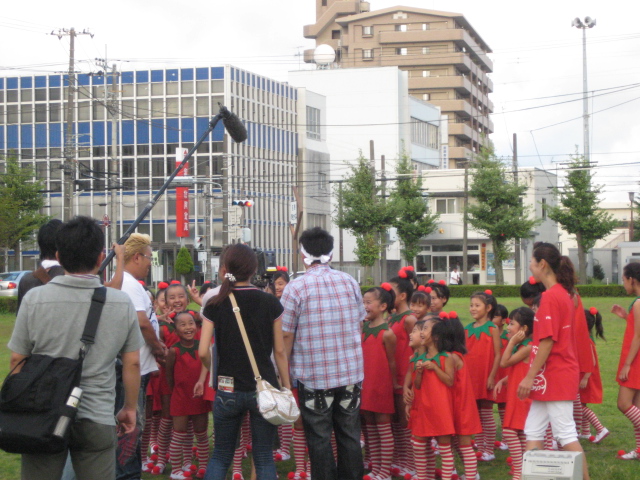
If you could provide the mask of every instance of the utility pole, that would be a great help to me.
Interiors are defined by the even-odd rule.
[[[388,278],[387,271],[387,254],[386,233],[383,239],[382,245],[381,260],[381,279],[385,280]],[[385,155],[381,155],[381,173],[382,180],[381,190],[383,206],[386,202],[386,187],[385,164]]]
[[[375,190],[376,186],[375,179],[375,174],[376,170],[375,165],[375,159],[374,140],[370,140],[370,165],[372,181],[372,200],[375,200]],[[378,285],[380,282],[378,278],[377,278],[380,271],[378,268],[373,267],[371,270],[371,277],[373,277],[374,284]],[[379,234],[376,234],[376,239],[380,244]]]
[[[119,175],[118,140],[118,105],[117,70],[116,64],[112,64],[111,82],[112,80],[109,102],[109,111],[111,119],[111,133],[110,156],[108,171],[108,183],[110,191],[110,209],[112,238],[115,239],[119,238],[118,227],[118,195]]]
[[[462,253],[463,257],[462,272],[462,276],[463,284],[468,284],[468,217],[467,213],[468,203],[468,162],[465,163],[464,182],[464,190],[463,213],[463,240]]]
[[[70,40],[69,66],[67,92],[67,101],[65,139],[63,172],[62,179],[62,185],[63,191],[62,200],[63,220],[67,221],[71,219],[73,215],[73,205],[74,182],[76,175],[76,169],[75,150],[73,132],[73,113],[75,109],[74,99],[75,89],[75,72],[74,68],[75,60],[75,37],[78,35],[94,35],[87,31],[78,32],[72,27],[69,29],[59,29],[57,33],[52,31],[51,34],[56,36],[60,39],[64,36],[69,36]]]
[[[230,206],[229,197],[229,159],[228,161],[229,153],[222,154],[222,166],[221,171],[222,177],[221,181],[222,185],[222,248],[229,244],[229,204]],[[230,143],[227,139],[227,143],[230,151]]]
[[[515,272],[515,284],[519,286],[522,282],[521,269],[521,245],[520,238],[516,238],[514,248]],[[518,185],[518,169],[517,146],[517,134],[513,132],[513,159],[514,181],[515,185]],[[522,199],[519,200],[522,202]]]

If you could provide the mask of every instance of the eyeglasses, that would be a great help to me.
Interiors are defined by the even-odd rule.
[[[146,255],[142,253],[140,253],[140,255],[149,259],[150,260],[154,259],[153,258],[153,256],[151,255]]]

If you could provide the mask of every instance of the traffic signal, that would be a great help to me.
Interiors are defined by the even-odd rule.
[[[233,200],[232,203],[233,206],[247,207],[251,207],[255,204],[252,200],[246,199],[240,199],[238,200]]]
[[[196,249],[199,250],[204,250],[205,248],[205,241],[204,236],[197,236],[195,239]]]

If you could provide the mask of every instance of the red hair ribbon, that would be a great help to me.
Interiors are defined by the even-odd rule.
[[[176,313],[177,312],[172,312],[169,314],[169,318],[173,319],[174,317],[175,319]]]
[[[434,280],[432,279],[430,279],[426,282],[429,284],[434,283]]]
[[[385,282],[380,285],[380,288],[389,292],[393,289],[392,288],[390,284],[386,282]]]
[[[450,318],[448,313],[443,311],[442,310],[439,314],[439,318],[443,320],[446,320]]]
[[[444,280],[440,280],[438,283],[441,285],[446,285],[446,281]]]
[[[158,283],[158,289],[164,289],[168,288],[169,284],[166,282],[163,281]]]
[[[144,287],[145,286],[145,282],[142,280],[137,281]]]
[[[406,269],[400,269],[398,272],[398,277],[405,279],[409,276],[405,270]]]
[[[449,317],[450,319],[457,318],[458,318],[457,313],[454,311],[450,311],[449,313]]]
[[[173,280],[169,283],[172,285],[180,284],[180,281],[177,280]]]
[[[194,311],[189,310],[188,312],[191,316],[195,317],[195,315],[196,315]]]
[[[205,284],[209,284],[212,282],[209,280],[207,280],[203,283]]]
[[[537,283],[536,279],[532,276],[529,277],[529,282],[531,285],[535,285]]]
[[[282,266],[282,271],[284,272],[288,272],[288,267],[284,266]]]
[[[426,293],[430,294],[432,292],[432,288],[430,287],[426,287],[425,290]]]
[[[418,286],[417,290],[420,292],[424,292],[426,291],[426,287],[422,285]]]
[[[413,272],[414,271],[414,267],[412,266],[407,266],[403,268],[405,269],[405,270]]]
[[[598,311],[596,307],[592,307],[589,309],[589,313],[594,316],[598,314]]]
[[[483,292],[488,295],[492,295],[493,294],[492,290],[488,289]]]

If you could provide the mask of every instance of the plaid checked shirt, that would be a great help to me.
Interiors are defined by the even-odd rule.
[[[282,318],[282,327],[284,332],[291,332],[295,334],[291,362],[292,376],[310,389],[326,389],[349,385],[362,381],[364,376],[361,343],[361,323],[365,317],[365,312],[360,287],[353,277],[345,273],[332,269],[327,265],[314,265],[307,270],[304,276],[294,280],[286,286],[281,299],[284,310]]]

